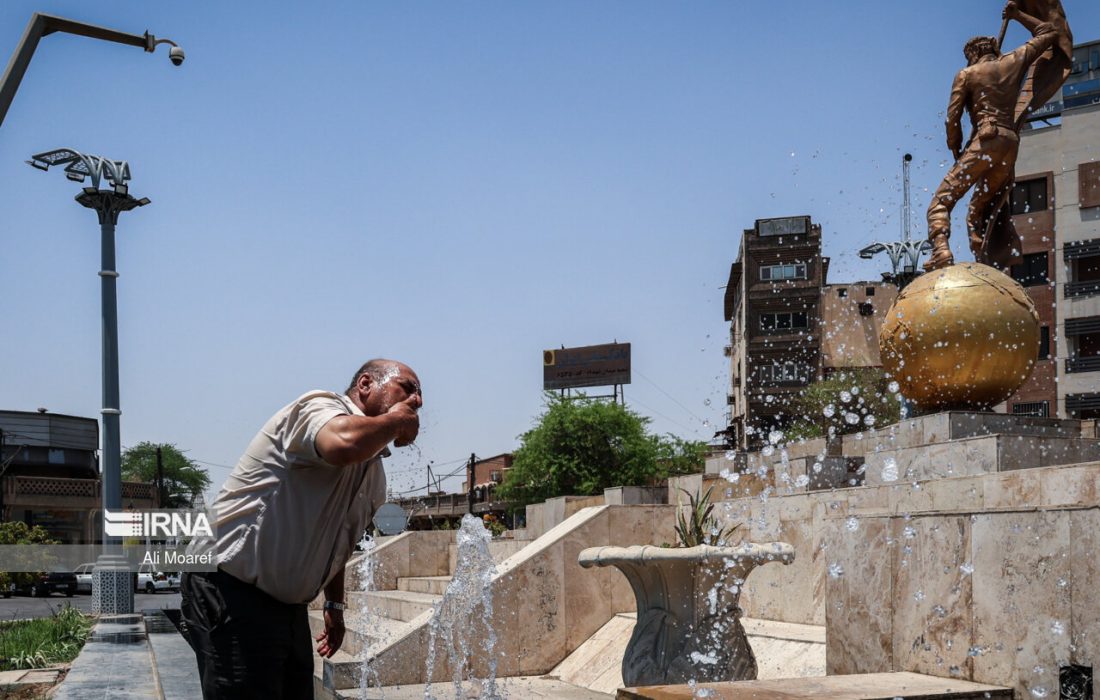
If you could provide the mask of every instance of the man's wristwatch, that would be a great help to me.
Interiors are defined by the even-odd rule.
[[[342,602],[329,601],[325,601],[323,605],[323,610],[329,610],[344,611],[346,608],[346,604]]]

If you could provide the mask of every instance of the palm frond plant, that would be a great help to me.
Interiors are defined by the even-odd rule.
[[[697,490],[694,495],[682,488],[678,489],[689,498],[689,506],[686,512],[684,508],[679,509],[675,530],[681,547],[692,547],[700,545],[715,545],[719,543],[726,544],[739,525],[735,524],[723,529],[713,514],[714,505],[711,501],[713,487],[702,494]]]

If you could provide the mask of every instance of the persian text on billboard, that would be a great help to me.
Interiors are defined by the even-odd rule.
[[[556,390],[570,388],[605,386],[630,383],[630,343],[617,343],[544,351],[544,390]]]

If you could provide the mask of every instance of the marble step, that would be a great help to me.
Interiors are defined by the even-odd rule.
[[[398,577],[397,582],[398,590],[409,592],[422,593],[441,596],[445,593],[447,587],[451,581],[451,576],[416,576],[414,577]]]
[[[613,695],[595,692],[574,686],[557,679],[546,677],[511,677],[497,680],[497,688],[501,697],[517,700],[612,700]],[[416,685],[394,686],[382,688],[368,688],[365,695],[361,695],[359,688],[338,690],[334,696],[324,696],[326,700],[330,697],[335,700],[422,700],[425,696],[425,686],[421,684]],[[434,697],[453,697],[453,686],[449,683],[436,683],[431,686]],[[475,698],[479,695],[471,684],[467,684],[465,697]]]
[[[348,603],[353,610],[360,611],[365,609],[378,616],[406,622],[410,621],[427,611],[431,611],[434,606],[443,596],[424,593],[395,590],[367,592],[357,591],[348,593]]]
[[[340,650],[359,658],[365,649],[373,645],[385,645],[403,636],[412,628],[408,622],[377,616],[365,621],[354,611],[350,611],[345,614],[345,638]],[[309,619],[311,635],[315,639],[324,628],[323,613],[319,610],[309,610]]]
[[[776,679],[722,683],[702,683],[693,688],[686,685],[674,686],[655,686],[644,688],[620,688],[616,700],[688,700],[708,691],[711,697],[718,697],[724,700],[749,700],[767,698],[790,700],[882,700],[888,698],[904,698],[908,700],[1013,700],[1013,691],[1008,688],[905,672],[896,672],[805,678]]]

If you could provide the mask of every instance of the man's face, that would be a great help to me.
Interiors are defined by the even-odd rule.
[[[386,413],[395,405],[406,400],[415,394],[422,399],[422,393],[418,376],[408,366],[398,363],[388,366],[381,380],[377,381],[370,380],[367,396],[363,403],[366,415],[380,415]]]

